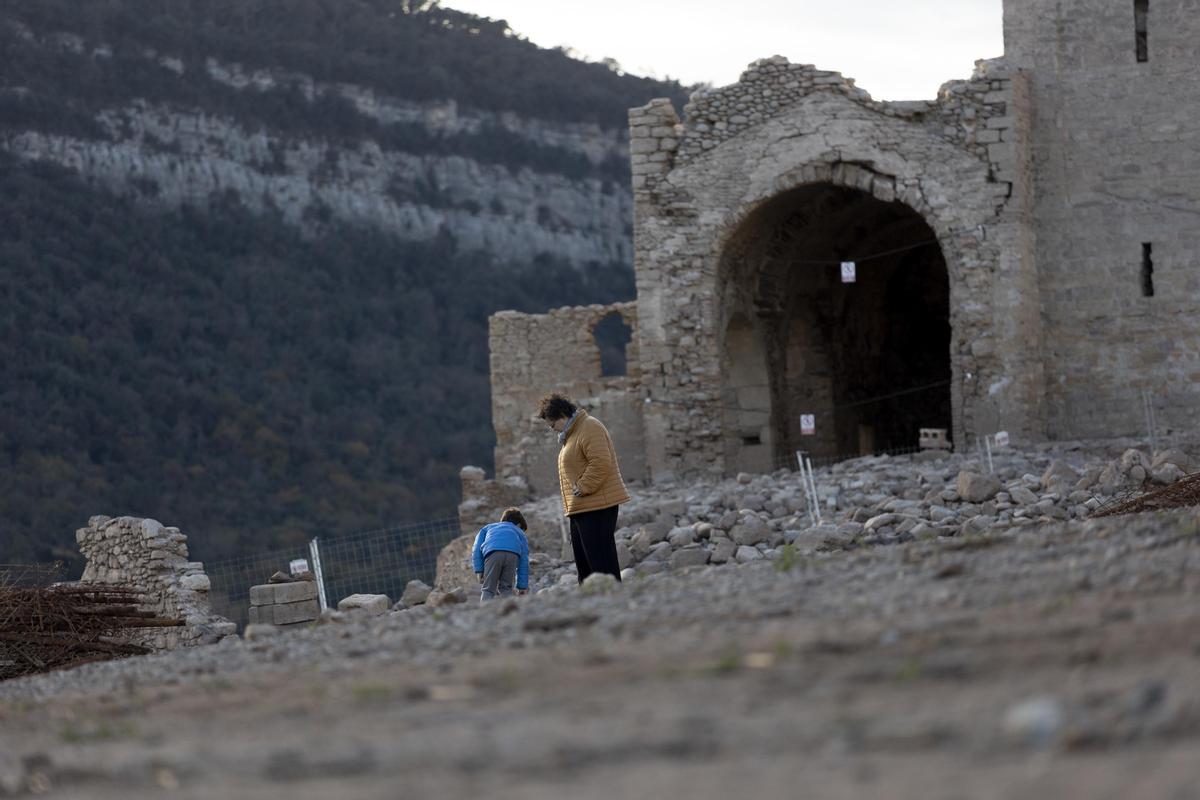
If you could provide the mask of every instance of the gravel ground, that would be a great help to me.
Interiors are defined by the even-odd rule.
[[[322,798],[490,795],[496,797],[942,797],[1200,797],[1200,512],[1192,510],[1096,520],[1025,524],[851,549],[795,549],[776,559],[693,567],[641,576],[604,591],[560,589],[519,599],[411,609],[94,666],[0,684],[0,796]]]

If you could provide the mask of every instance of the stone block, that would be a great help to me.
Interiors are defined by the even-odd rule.
[[[260,607],[260,615],[270,609],[272,617],[272,623],[276,625],[284,625],[315,620],[320,614],[319,602],[315,599],[291,603],[277,604],[267,607]]]
[[[270,605],[275,602],[275,584],[265,584],[250,587],[249,598],[250,606],[259,606]]]
[[[319,595],[316,581],[294,581],[296,582],[274,584],[274,603],[289,603],[317,599]]]
[[[390,608],[390,600],[386,595],[378,594],[355,594],[338,601],[338,610],[343,612],[360,609],[371,615],[377,615],[385,613]]]

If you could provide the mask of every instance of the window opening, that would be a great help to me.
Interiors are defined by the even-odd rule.
[[[1148,30],[1147,21],[1149,0],[1134,0],[1135,39],[1136,59],[1139,63],[1148,61]]]
[[[607,315],[597,323],[593,329],[593,335],[600,354],[601,372],[602,377],[616,377],[628,375],[627,348],[632,338],[632,329],[625,321],[620,313],[614,311]]]
[[[1152,247],[1151,243],[1142,243],[1142,262],[1141,273],[1142,293],[1144,297],[1150,297],[1154,296],[1153,276]]]

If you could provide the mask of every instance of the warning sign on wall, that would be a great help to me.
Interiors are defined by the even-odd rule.
[[[845,262],[841,262],[841,281],[844,283],[852,283],[856,282],[856,262],[850,261]]]
[[[802,414],[800,417],[801,435],[815,435],[815,415],[811,414]]]

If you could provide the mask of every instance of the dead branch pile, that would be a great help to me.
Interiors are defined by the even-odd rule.
[[[1200,472],[1184,476],[1170,485],[1100,508],[1091,517],[1102,517],[1141,512],[1200,506]]]
[[[129,642],[129,635],[138,629],[182,626],[184,621],[160,618],[155,613],[139,609],[140,593],[127,587],[76,583],[37,588],[0,587],[0,680],[93,662],[149,652],[148,648]]]

